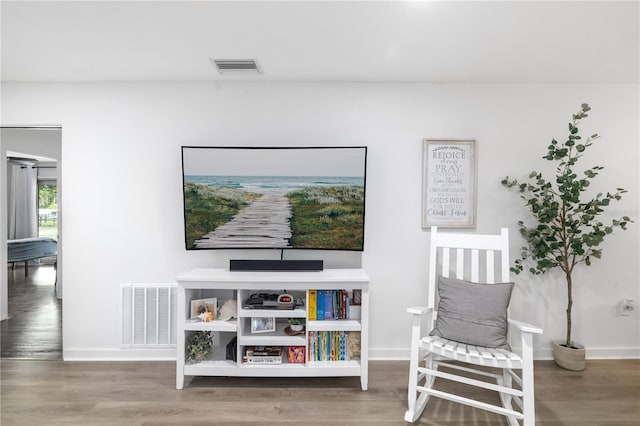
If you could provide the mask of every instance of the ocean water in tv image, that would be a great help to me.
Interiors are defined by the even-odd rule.
[[[184,179],[185,213],[187,240],[187,248],[301,248],[347,250],[362,250],[364,229],[364,177],[318,176],[220,176],[186,175]]]
[[[242,189],[246,191],[264,194],[269,193],[274,193],[285,194],[290,191],[319,186],[364,185],[364,179],[361,177],[340,177],[330,176],[326,177],[288,176],[185,176],[185,181],[200,185],[227,187]]]

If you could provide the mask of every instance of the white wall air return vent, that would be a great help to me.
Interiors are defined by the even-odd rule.
[[[210,60],[216,67],[218,71],[222,74],[240,73],[244,74],[248,73],[261,74],[262,72],[256,60],[251,59],[241,60],[229,60],[215,59],[211,58]]]
[[[177,311],[177,286],[174,282],[170,284],[121,284],[121,342],[123,346],[132,348],[141,347],[175,347],[177,337],[176,333]]]

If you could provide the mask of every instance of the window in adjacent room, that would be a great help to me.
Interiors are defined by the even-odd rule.
[[[55,181],[38,181],[38,237],[48,237],[56,239],[58,238],[57,215],[57,187]]]

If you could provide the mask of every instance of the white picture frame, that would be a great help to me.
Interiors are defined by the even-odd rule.
[[[276,328],[276,321],[275,317],[251,317],[251,333],[262,333],[275,332]]]
[[[449,228],[476,228],[477,151],[477,145],[475,140],[423,139],[423,182],[422,205],[422,228],[434,226]]]
[[[191,300],[190,305],[190,318],[193,319],[198,318],[203,309],[214,314],[214,319],[216,319],[218,315],[217,298],[206,298],[204,299],[195,299]]]

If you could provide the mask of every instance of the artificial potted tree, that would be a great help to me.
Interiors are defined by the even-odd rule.
[[[536,222],[530,226],[519,220],[520,232],[527,244],[522,249],[521,258],[517,259],[511,270],[517,274],[523,271],[525,262],[528,258],[532,264],[528,271],[536,275],[558,268],[563,272],[567,288],[566,339],[553,342],[554,361],[561,367],[577,371],[583,370],[585,365],[585,351],[583,346],[573,341],[571,337],[573,299],[572,294],[573,282],[572,275],[576,266],[580,264],[591,265],[592,260],[602,257],[602,249],[598,248],[606,236],[613,233],[614,228],[626,229],[628,223],[633,221],[627,216],[612,220],[610,224],[604,224],[600,218],[605,209],[611,202],[620,200],[625,190],[617,187],[614,193],[599,193],[594,197],[587,196],[585,192],[603,167],[594,166],[583,171],[581,177],[575,169],[578,161],[599,136],[595,134],[583,140],[579,133],[578,125],[591,109],[587,104],[582,104],[579,112],[573,115],[569,127],[569,135],[565,143],[552,140],[544,159],[557,163],[555,179],[549,180],[543,178],[542,173],[532,172],[524,184],[508,177],[501,181],[504,186],[517,188]]]

